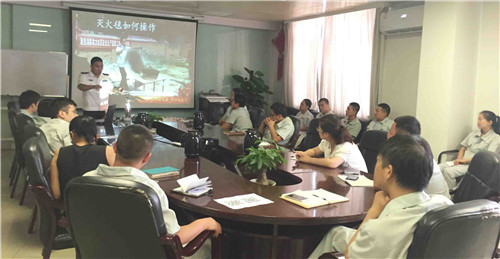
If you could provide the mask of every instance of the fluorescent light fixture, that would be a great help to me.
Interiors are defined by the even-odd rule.
[[[47,33],[48,31],[47,30],[43,30],[29,29],[30,32],[40,32]]]
[[[47,24],[32,23],[31,23],[29,23],[30,26],[34,26],[45,27],[49,27],[49,28],[53,25]]]
[[[403,19],[407,18],[407,14],[405,13],[401,15],[401,19]]]

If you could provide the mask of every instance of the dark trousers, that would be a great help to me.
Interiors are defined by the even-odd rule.
[[[105,116],[105,111],[85,111],[84,109],[83,114],[85,116],[89,116],[94,118],[95,119],[103,119]]]

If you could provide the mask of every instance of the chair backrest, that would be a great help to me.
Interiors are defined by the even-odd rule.
[[[290,148],[293,148],[298,139],[300,131],[300,121],[296,116],[292,115],[288,115],[292,121],[294,126],[294,131],[292,136],[287,146]]]
[[[366,130],[366,129],[370,122],[370,120],[360,120],[361,125],[361,129],[357,136],[356,137],[353,142],[357,144],[358,143],[361,141],[362,136]]]
[[[478,199],[485,199],[494,194],[500,194],[500,167],[499,163],[500,155],[493,152],[485,151],[480,151],[474,155],[467,172],[462,179],[454,195],[453,201],[456,203],[466,201]]]
[[[306,132],[306,135],[299,147],[296,149],[304,151],[311,148],[318,146],[321,141],[321,139],[317,130],[319,126],[319,119],[313,119],[309,124],[308,128]]]
[[[427,212],[418,223],[413,236],[413,241],[409,248],[407,258],[492,258],[497,248],[499,239],[500,229],[500,204],[486,200],[475,200],[457,204]]]
[[[41,136],[46,139],[46,137],[43,131],[39,128],[32,124],[27,124],[24,126],[23,133],[23,143],[32,137]]]
[[[54,112],[52,109],[52,104],[55,99],[51,98],[46,98],[41,100],[38,106],[38,116],[52,118],[56,117],[55,116]]]
[[[84,258],[165,258],[166,254],[159,242],[159,237],[166,233],[160,200],[154,190],[144,184],[132,181],[94,176],[73,178],[68,184],[65,191],[66,211],[71,228],[71,233],[78,252]]]
[[[248,110],[253,127],[254,128],[258,128],[260,124],[264,117],[264,110],[256,106],[247,106],[247,110]]]
[[[47,242],[50,237],[50,231],[53,227],[52,224],[58,224],[51,219],[55,219],[55,208],[52,206],[53,202],[53,198],[47,175],[48,174],[52,157],[50,150],[44,136],[40,135],[31,138],[26,141],[23,146],[23,157],[25,157],[25,167],[29,176],[29,182],[40,210],[40,237],[43,243]]]
[[[362,137],[360,142],[359,147],[365,161],[369,173],[373,173],[375,168],[376,160],[378,154],[381,149],[383,144],[387,138],[387,132],[383,131],[374,130],[370,130],[365,132]]]
[[[20,111],[20,107],[19,102],[11,101],[10,100],[7,104],[7,109],[9,110],[11,109],[15,111],[16,113]]]
[[[13,108],[9,108],[8,110],[8,114],[9,124],[14,141],[16,141],[16,137],[19,135],[15,135],[18,133],[18,126],[16,118],[17,113],[15,109]],[[16,146],[17,148],[17,143]]]

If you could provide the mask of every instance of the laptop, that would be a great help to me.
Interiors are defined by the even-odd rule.
[[[113,121],[114,113],[116,108],[116,104],[112,104],[114,105],[109,105],[104,119],[100,119],[96,120],[96,124],[99,125],[112,125]]]

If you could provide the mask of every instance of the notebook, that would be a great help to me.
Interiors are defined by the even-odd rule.
[[[178,169],[171,167],[162,167],[160,168],[156,168],[144,170],[142,171],[144,172],[152,179],[175,178],[180,175]]]

